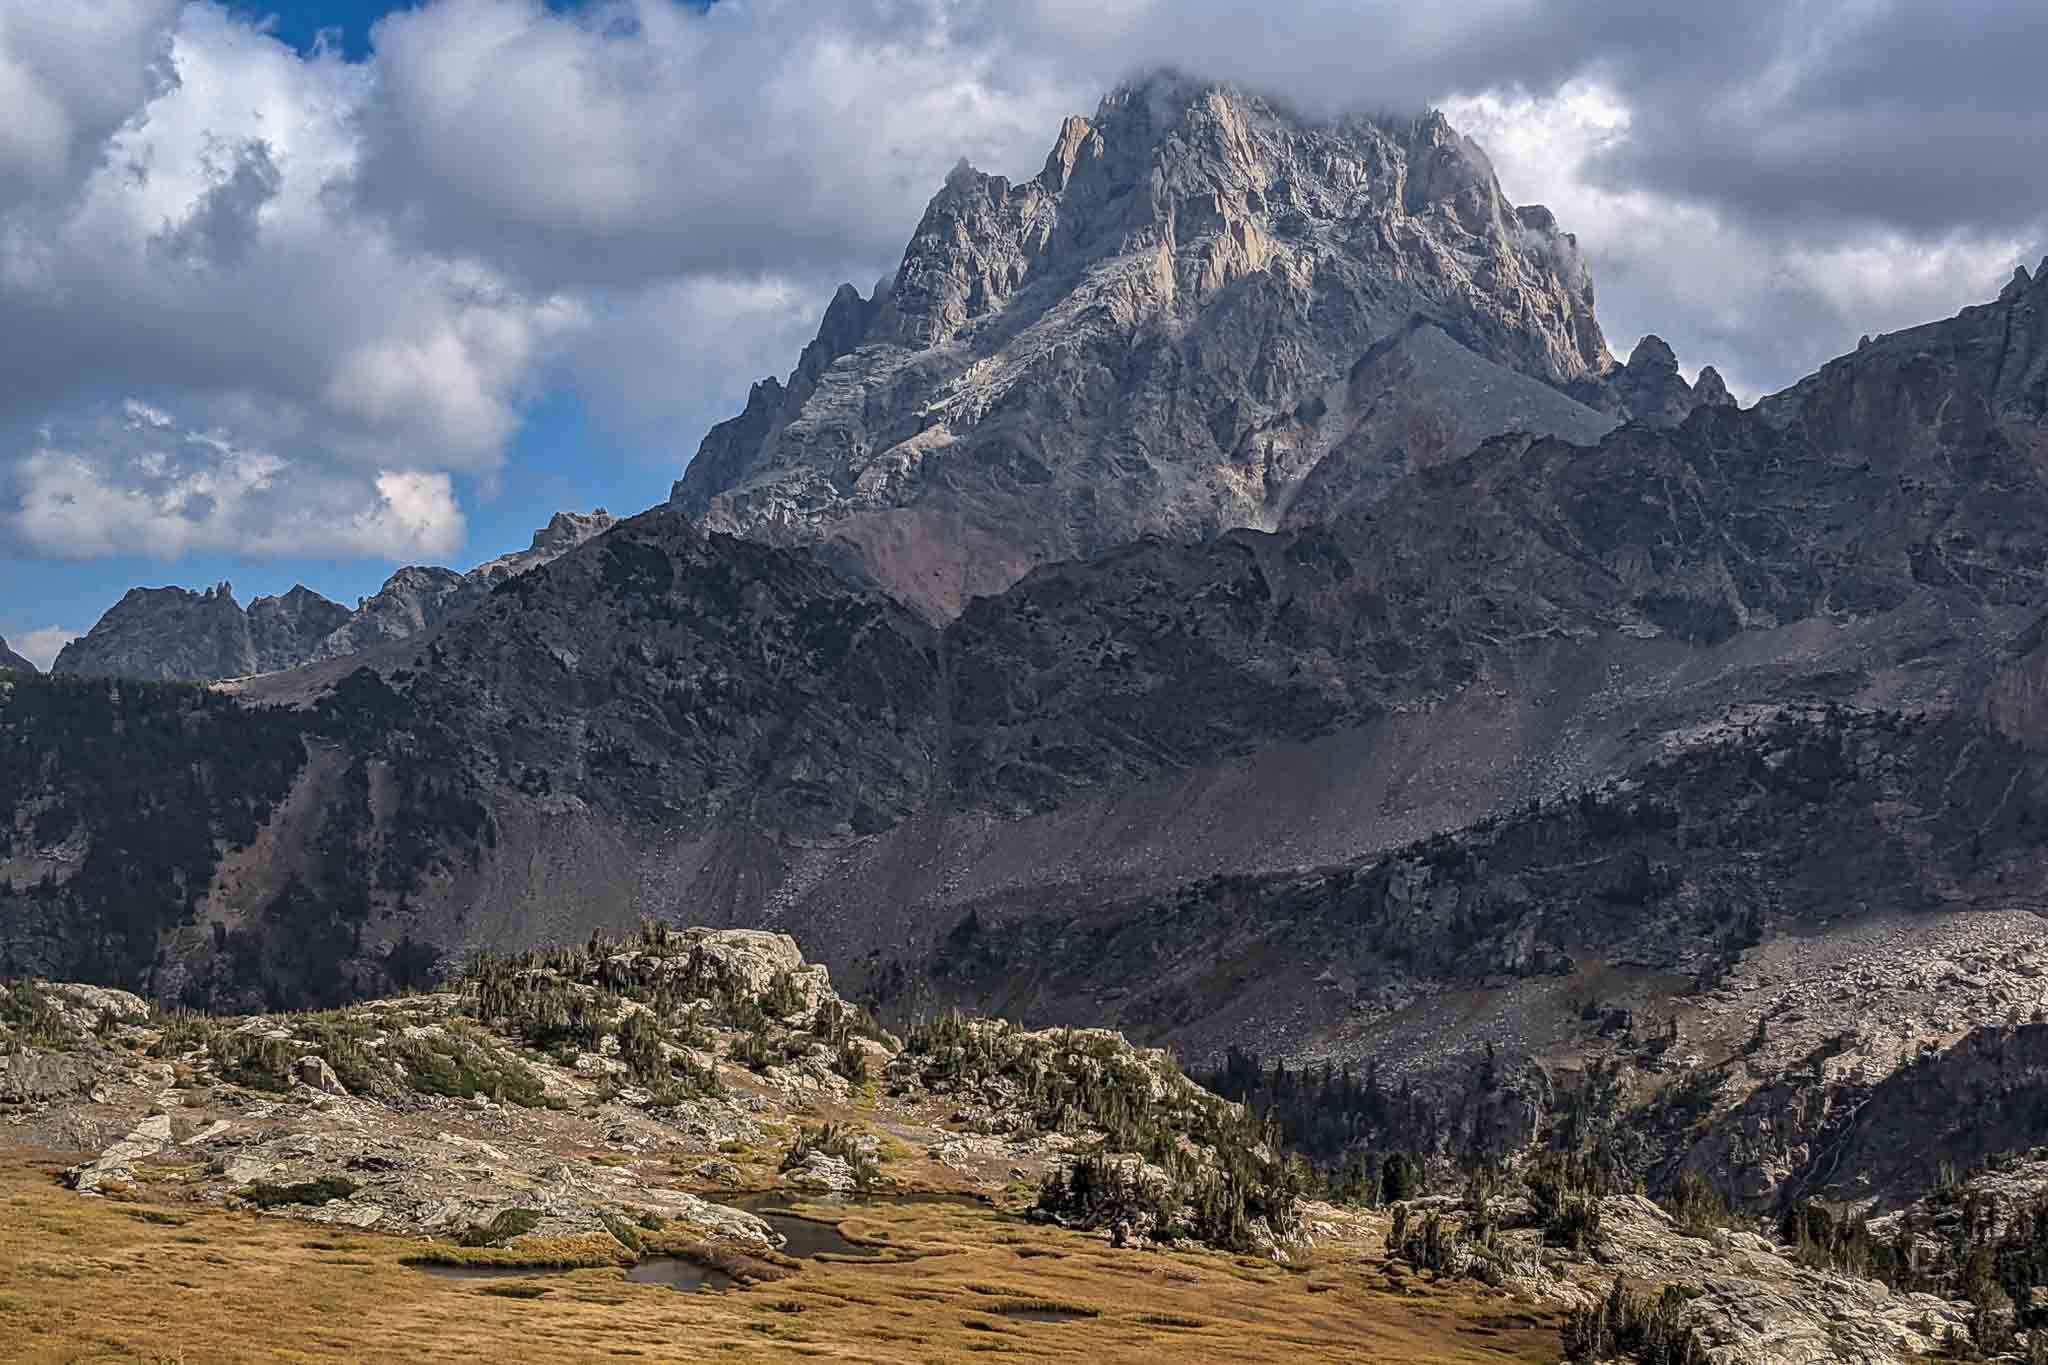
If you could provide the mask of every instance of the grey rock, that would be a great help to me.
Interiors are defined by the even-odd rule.
[[[90,1093],[102,1069],[85,1053],[30,1051],[0,1052],[0,1104],[27,1104],[68,1098]]]
[[[206,681],[273,671],[304,663],[318,643],[349,618],[349,610],[300,585],[280,597],[257,597],[244,612],[226,582],[199,594],[181,588],[133,589],[86,634],[61,650],[52,671],[94,677],[130,677],[154,680]]]
[[[4,638],[0,636],[0,671],[11,670],[27,673],[39,673],[40,671],[31,661],[9,648]]]
[[[135,1024],[147,1021],[151,1013],[149,1005],[133,993],[113,988],[75,983],[37,983],[45,999],[54,1005],[67,1025],[81,1033],[92,1032],[106,1022],[121,1024]]]
[[[1709,406],[1735,406],[1736,402],[1719,373],[1713,366],[1709,365],[1700,369],[1693,387],[1693,396],[1697,404]]]
[[[294,1065],[294,1075],[301,1084],[330,1095],[346,1097],[348,1093],[331,1066],[323,1057],[315,1054],[300,1057]]]
[[[852,1167],[845,1159],[817,1151],[808,1153],[802,1163],[784,1172],[781,1177],[782,1183],[795,1188],[813,1190],[836,1194],[850,1193],[856,1186]]]
[[[143,1118],[128,1135],[101,1153],[99,1157],[66,1172],[66,1181],[81,1194],[101,1195],[109,1183],[128,1183],[134,1180],[134,1164],[157,1153],[173,1139],[172,1120],[168,1114],[158,1113]]]
[[[1601,1200],[1602,1266],[1608,1277],[1618,1273],[1636,1285],[1678,1283],[1694,1289],[1683,1319],[1703,1334],[1715,1360],[1748,1365],[1804,1365],[1821,1360],[1861,1361],[1876,1365],[1906,1365],[1938,1351],[1945,1330],[1969,1338],[1970,1308],[1926,1294],[1895,1295],[1880,1283],[1814,1270],[1798,1263],[1793,1252],[1752,1234],[1726,1234],[1718,1241],[1686,1235],[1656,1204],[1635,1195]],[[1599,1297],[1600,1280],[1588,1279],[1578,1302],[1589,1304]]]
[[[475,594],[464,575],[447,568],[409,565],[391,575],[377,593],[361,601],[346,622],[315,644],[309,653],[309,660],[331,659],[354,654],[383,643],[416,635],[460,614],[465,605],[474,605]]]
[[[1284,502],[1279,524],[1287,528],[1305,527],[1369,509],[1410,473],[1461,458],[1488,437],[1508,431],[1559,437],[1577,444],[1592,445],[1616,425],[1616,416],[1583,405],[1555,388],[1484,358],[1420,315],[1366,352],[1339,386],[1322,399],[1315,426],[1328,447]]]

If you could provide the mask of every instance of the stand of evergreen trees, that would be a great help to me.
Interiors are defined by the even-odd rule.
[[[1039,1211],[1075,1225],[1146,1230],[1159,1239],[1188,1238],[1235,1251],[1255,1248],[1259,1223],[1278,1238],[1299,1228],[1299,1201],[1317,1187],[1306,1161],[1286,1154],[1279,1131],[1246,1109],[1202,1088],[1156,1057],[1148,1060],[1117,1035],[1064,1029],[1047,1037],[1028,1035],[1001,1021],[969,1020],[951,1013],[920,1022],[908,1032],[904,1056],[928,1088],[979,1091],[993,1082],[1011,1089],[1040,1132],[1102,1133],[1101,1140],[1040,1188]],[[1126,1157],[1137,1158],[1159,1175],[1150,1176]]]
[[[2048,1304],[2035,1306],[2035,1289],[2048,1284],[2048,1196],[2000,1221],[1994,1203],[1980,1192],[1966,1192],[1951,1176],[1931,1200],[1933,1217],[1908,1215],[1888,1236],[1873,1231],[1869,1216],[1848,1217],[1814,1201],[1802,1201],[1781,1218],[1778,1235],[1807,1263],[1882,1282],[1900,1293],[1928,1292],[1975,1305],[1970,1340],[1947,1343],[1950,1356],[1984,1360],[2024,1350],[2027,1359],[2048,1361]]]

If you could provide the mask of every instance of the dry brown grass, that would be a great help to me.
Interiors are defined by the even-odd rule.
[[[0,1357],[28,1361],[397,1361],[467,1359],[578,1361],[605,1359],[947,1361],[994,1353],[1022,1360],[1084,1361],[1415,1362],[1426,1364],[1557,1360],[1556,1317],[1474,1285],[1393,1284],[1374,1261],[1330,1257],[1301,1272],[1229,1256],[1112,1251],[1105,1243],[961,1205],[912,1205],[865,1212],[847,1229],[908,1257],[884,1262],[806,1263],[797,1277],[724,1294],[688,1294],[625,1282],[618,1267],[574,1270],[530,1282],[546,1292],[520,1299],[525,1280],[474,1282],[435,1279],[403,1264],[422,1244],[298,1221],[170,1203],[158,1189],[129,1204],[78,1197],[54,1183],[63,1158],[0,1148]],[[1071,1321],[1038,1324],[1017,1315],[1045,1307],[1096,1314]]]

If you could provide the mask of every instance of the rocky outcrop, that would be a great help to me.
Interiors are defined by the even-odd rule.
[[[114,1062],[96,1040],[102,1033],[146,1020],[151,1012],[141,1000],[128,992],[80,984],[0,983],[0,1105],[31,1106],[86,1099],[116,1067]]]
[[[4,637],[0,637],[0,671],[10,670],[28,673],[40,672],[32,661],[17,653],[7,646]]]
[[[57,656],[51,672],[90,677],[127,677],[150,680],[194,680],[242,676],[256,672],[256,654],[246,613],[234,597],[231,584],[225,583],[198,593],[175,587],[132,589],[84,635],[66,645]]]
[[[601,507],[592,513],[556,513],[547,527],[535,532],[528,550],[499,557],[463,574],[440,568],[407,567],[394,574],[376,594],[362,601],[350,619],[318,644],[307,657],[313,660],[341,658],[386,642],[407,638],[472,612],[502,582],[548,562],[612,526],[616,520]]]
[[[11,1051],[0,1055],[0,1104],[19,1105],[70,1098],[89,1093],[99,1077],[100,1071],[90,1058],[83,1055],[63,1052]]]
[[[250,672],[266,673],[294,667],[310,659],[321,642],[350,620],[350,610],[300,585],[279,597],[259,597],[250,604],[247,615],[254,665]]]
[[[476,597],[464,575],[442,567],[408,566],[395,572],[375,594],[361,601],[345,623],[315,645],[308,659],[340,658],[387,642],[417,635],[459,614],[463,603]]]
[[[437,567],[407,567],[394,574],[377,594],[360,602],[354,612],[301,585],[278,597],[258,597],[243,611],[226,582],[202,594],[175,587],[132,590],[83,637],[65,646],[52,671],[90,677],[120,677],[153,680],[210,681],[276,672],[314,661],[338,658],[390,641],[406,638],[469,613],[501,582],[547,562],[613,525],[615,519],[601,508],[592,513],[557,513],[546,527],[536,532],[528,549],[494,559],[465,574]]]
[[[1702,367],[1695,384],[1688,384],[1680,374],[1676,355],[1666,342],[1652,334],[1640,339],[1626,364],[1602,374],[1575,381],[1570,387],[1571,395],[1586,405],[1620,418],[1660,427],[1676,426],[1700,406],[1733,406],[1735,401],[1718,372],[1711,366]]]
[[[1717,1365],[1808,1365],[1816,1361],[1854,1361],[1874,1365],[1905,1365],[1937,1353],[1946,1338],[1969,1339],[1971,1307],[1927,1293],[1898,1293],[1876,1281],[1801,1264],[1795,1250],[1751,1230],[1718,1228],[1688,1233],[1661,1207],[1640,1196],[1616,1196],[1600,1200],[1602,1238],[1599,1255],[1603,1268],[1639,1286],[1680,1285],[1689,1298],[1683,1321],[1699,1331]]]
[[[2036,456],[2048,445],[2048,279],[2048,259],[2036,275],[2020,269],[1994,302],[1964,309],[1956,317],[1868,340],[1853,353],[1832,361],[1792,388],[1764,400],[1759,409],[1767,420],[1800,430],[1817,448],[1830,451],[1856,450],[1897,477],[1914,478],[1919,466],[1939,447],[1981,448],[2002,440]]]
[[[843,287],[789,381],[757,384],[742,415],[712,430],[676,488],[673,503],[709,527],[785,543],[825,543],[839,564],[937,619],[955,615],[970,597],[1000,590],[1036,563],[1088,555],[1148,533],[1188,536],[1279,524],[1311,475],[1364,497],[1404,468],[1533,418],[1538,430],[1597,435],[1600,419],[1563,400],[1423,403],[1427,388],[1400,396],[1442,431],[1409,434],[1383,403],[1387,385],[1355,373],[1376,346],[1420,323],[1436,331],[1405,360],[1447,365],[1446,389],[1553,387],[1599,378],[1611,364],[1592,311],[1592,286],[1572,240],[1543,208],[1508,204],[1483,153],[1436,114],[1410,123],[1357,118],[1316,126],[1242,91],[1159,77],[1112,94],[1092,118],[1068,118],[1039,176],[1017,183],[959,166],[929,206],[895,275],[868,298]],[[1368,466],[1355,474],[1323,468],[1356,459]]]
[[[1242,1112],[1186,1080],[1167,1057],[1106,1032],[1025,1034],[994,1021],[954,1021],[928,1038],[896,1039],[835,994],[828,973],[781,934],[647,924],[634,938],[481,963],[456,989],[359,1005],[329,1017],[164,1018],[109,1008],[90,1022],[73,1005],[93,988],[30,983],[10,987],[0,1019],[0,1060],[55,1075],[76,1058],[93,1076],[89,1106],[81,1086],[10,1090],[11,1122],[35,1135],[102,1132],[103,1149],[67,1174],[80,1194],[131,1194],[143,1184],[179,1183],[194,1200],[294,1212],[306,1219],[490,1246],[506,1255],[571,1253],[578,1264],[626,1261],[689,1236],[758,1255],[782,1245],[783,1234],[754,1214],[676,1187],[680,1168],[695,1167],[706,1182],[863,1198],[912,1180],[994,1193],[1064,1163],[1069,1150],[1104,1138],[1092,1109],[1112,1090],[1125,1096],[1106,1110],[1164,1125],[1194,1161],[1215,1160],[1214,1142],[1246,1142]],[[819,1129],[801,1123],[821,1099],[832,1103],[836,1121]],[[983,1135],[965,1139],[954,1127],[971,1109]],[[1270,1172],[1278,1160],[1260,1146],[1245,1159]],[[1058,1095],[1060,1132],[1051,1131],[1047,1095]],[[883,1133],[893,1149],[882,1174]]]

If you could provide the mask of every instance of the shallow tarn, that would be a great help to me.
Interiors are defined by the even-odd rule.
[[[677,1257],[655,1256],[644,1259],[626,1270],[626,1279],[632,1283],[663,1285],[681,1292],[713,1291],[722,1292],[735,1286],[736,1281],[726,1272]]]
[[[760,1217],[785,1241],[778,1249],[785,1256],[807,1260],[825,1257],[872,1260],[888,1255],[888,1247],[854,1242],[841,1233],[835,1219],[873,1209],[938,1204],[956,1204],[985,1208],[985,1202],[971,1195],[924,1193],[873,1196],[867,1198],[840,1196],[796,1196],[779,1192],[762,1195],[751,1195],[733,1201],[734,1206]]]
[[[851,1259],[877,1259],[884,1254],[884,1248],[855,1244],[842,1234],[835,1223],[815,1220],[781,1209],[751,1210],[785,1240],[778,1249],[783,1255],[807,1260],[829,1255]]]
[[[625,1269],[625,1277],[629,1282],[665,1286],[683,1292],[711,1291],[720,1292],[734,1287],[737,1282],[726,1272],[682,1258],[669,1256],[650,1256]],[[573,1268],[521,1266],[489,1266],[412,1263],[411,1268],[434,1278],[461,1281],[543,1280],[573,1274]]]
[[[866,1199],[831,1196],[791,1199],[781,1194],[760,1194],[733,1201],[733,1205],[756,1215],[784,1240],[778,1250],[785,1256],[803,1260],[832,1259],[879,1260],[889,1255],[889,1247],[856,1243],[841,1233],[834,1216],[855,1215],[866,1209],[940,1203],[983,1204],[971,1196],[924,1194],[881,1196]],[[631,1283],[663,1285],[681,1292],[726,1291],[739,1283],[727,1272],[680,1257],[648,1256],[625,1269],[625,1278]],[[414,1262],[411,1267],[438,1279],[482,1281],[512,1279],[537,1280],[571,1273],[571,1268],[536,1266],[494,1266]],[[1008,1315],[1026,1320],[1065,1321],[1076,1315],[1056,1313],[1041,1319],[1020,1311]]]
[[[1006,1307],[998,1310],[1001,1316],[1010,1320],[1037,1323],[1067,1323],[1093,1320],[1098,1314],[1075,1309],[1067,1309],[1048,1306]]]
[[[408,1267],[435,1278],[454,1280],[492,1280],[526,1278],[539,1278],[569,1273],[565,1270],[546,1267],[465,1265],[422,1262],[410,1262]]]

